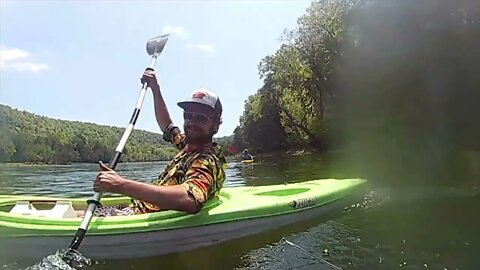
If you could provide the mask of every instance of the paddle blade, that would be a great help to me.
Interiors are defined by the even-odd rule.
[[[169,34],[165,34],[165,35],[158,36],[150,39],[150,40],[147,41],[146,48],[147,53],[151,56],[158,55],[162,52],[168,40]]]

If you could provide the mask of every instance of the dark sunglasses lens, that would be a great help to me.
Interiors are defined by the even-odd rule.
[[[198,114],[194,113],[184,112],[184,119],[187,120],[192,120],[196,122],[203,123],[207,122],[208,118],[209,117],[203,114]]]
[[[208,118],[206,115],[200,114],[196,114],[193,119],[198,122],[200,123],[204,123],[207,122]]]

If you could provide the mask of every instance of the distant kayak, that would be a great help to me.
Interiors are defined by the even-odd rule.
[[[250,160],[243,160],[240,162],[245,163],[252,163],[255,161],[252,159]]]
[[[283,226],[299,222],[325,214],[329,211],[342,209],[352,203],[348,198],[359,192],[366,182],[362,179],[322,179],[298,183],[262,186],[225,187],[216,198],[208,202],[199,213],[194,215],[176,211],[169,211],[129,216],[97,217],[93,218],[83,244],[78,251],[90,258],[125,258],[144,257],[187,251],[193,249],[272,230]],[[0,196],[0,261],[12,257],[41,258],[67,246],[75,233],[82,219],[76,216],[73,211],[85,208],[87,198],[73,198],[29,196],[17,196]],[[111,205],[130,202],[128,197],[102,198],[103,205]]]

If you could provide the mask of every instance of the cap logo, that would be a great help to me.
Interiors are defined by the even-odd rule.
[[[192,97],[195,98],[200,99],[204,99],[202,98],[206,97],[206,94],[202,92],[198,92],[194,93]]]

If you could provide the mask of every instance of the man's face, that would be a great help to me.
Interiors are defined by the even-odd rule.
[[[212,110],[206,106],[201,104],[190,104],[184,111],[184,129],[186,136],[187,142],[197,144],[210,142],[213,134],[216,123]]]

